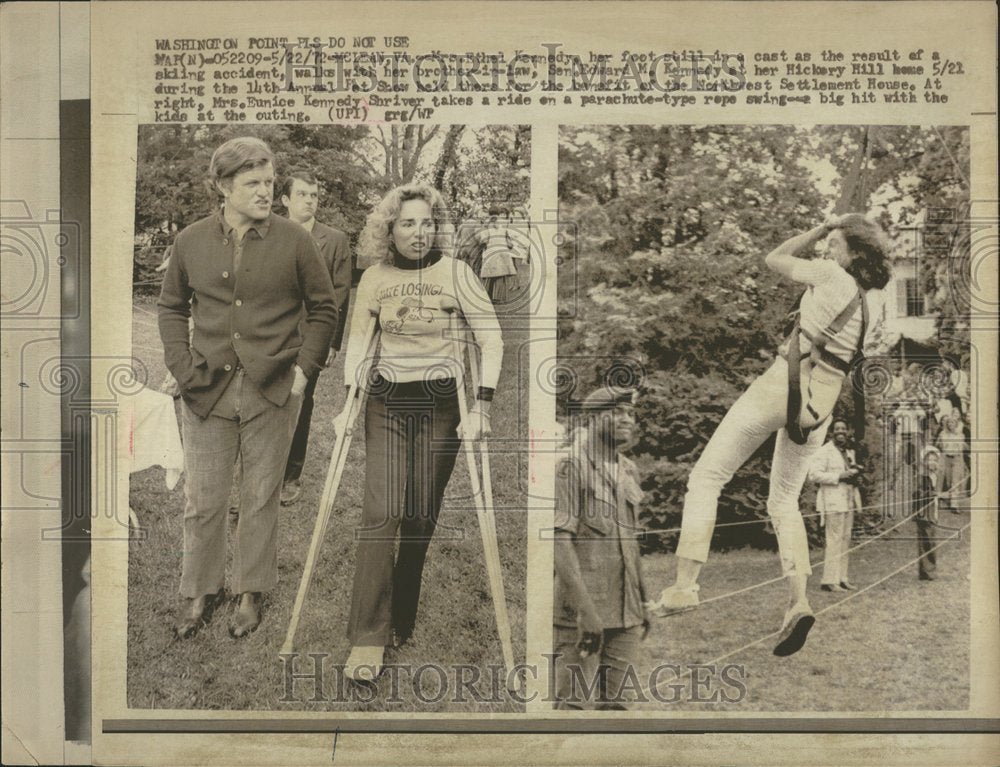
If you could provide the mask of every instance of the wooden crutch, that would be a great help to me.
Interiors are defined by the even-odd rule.
[[[491,491],[488,503],[481,483],[473,446],[469,440],[462,439],[463,447],[466,457],[483,546],[486,567],[491,594],[493,600],[498,631],[504,662],[508,672],[508,687],[514,686],[516,680],[511,679],[509,673],[514,667],[510,625],[503,583],[492,498],[491,481],[485,480]],[[456,349],[455,357],[458,364],[457,389],[461,422],[467,425],[469,412],[466,400],[464,342],[458,312],[452,308],[450,312],[450,329]],[[488,448],[484,440],[479,440],[485,455]],[[489,466],[487,461],[484,470]]]
[[[487,511],[484,518],[489,526],[488,534],[483,534],[484,548],[488,541],[492,545],[493,551],[492,556],[499,565],[500,559],[498,536],[496,528],[495,508],[493,495],[490,450],[487,440],[482,439],[477,442],[482,468],[482,482],[484,503]],[[464,343],[466,336],[463,340],[463,346],[468,349],[473,393],[476,392],[481,384],[479,369],[478,350],[470,341],[468,346]],[[502,623],[498,620],[498,625],[505,625],[509,627],[509,621],[505,597],[500,603],[498,610],[502,610],[503,616]],[[464,359],[462,363],[464,373]]]
[[[298,590],[285,640],[281,650],[282,654],[293,653],[294,640],[304,603],[308,593],[319,551],[323,541],[346,463],[357,417],[363,409],[367,392],[366,386],[374,360],[378,341],[377,316],[372,313],[365,331],[366,355],[363,364],[363,375],[355,377],[349,388],[345,407],[347,411],[343,433],[338,435],[328,470],[310,546]]]

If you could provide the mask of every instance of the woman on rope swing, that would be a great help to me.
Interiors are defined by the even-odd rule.
[[[771,471],[767,511],[776,534],[783,573],[789,586],[789,602],[774,655],[787,656],[801,649],[815,620],[806,595],[807,578],[811,572],[807,535],[798,502],[812,456],[823,443],[833,409],[853,361],[860,354],[870,327],[867,292],[884,288],[889,279],[884,232],[860,213],[832,217],[825,223],[787,240],[766,256],[765,264],[783,277],[805,285],[793,330],[779,349],[779,356],[731,407],[706,446],[689,477],[677,553],[677,578],[673,585],[663,590],[653,612],[663,616],[698,606],[698,577],[709,552],[721,490],[746,460],[772,433],[777,432]],[[810,259],[806,254],[825,238],[823,258]]]

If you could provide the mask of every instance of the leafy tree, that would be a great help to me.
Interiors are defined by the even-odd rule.
[[[526,207],[529,198],[530,176],[530,126],[494,126],[487,130],[475,132],[471,137],[463,135],[463,141],[454,143],[455,161],[435,170],[435,184],[453,204],[457,219],[467,218],[477,207]]]

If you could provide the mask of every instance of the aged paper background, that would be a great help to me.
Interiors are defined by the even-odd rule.
[[[992,3],[429,3],[100,3],[92,6],[93,256],[93,356],[110,359],[129,355],[136,128],[154,119],[150,94],[155,39],[224,37],[400,35],[410,37],[413,54],[431,50],[545,53],[542,43],[558,43],[571,52],[718,50],[751,54],[783,50],[934,50],[965,63],[965,75],[950,82],[948,103],[764,108],[700,105],[673,110],[650,105],[580,107],[575,105],[479,106],[435,109],[433,123],[532,123],[532,211],[555,211],[559,124],[624,123],[969,124],[972,142],[971,198],[996,208],[996,9]],[[476,717],[450,716],[448,726],[467,730],[459,735],[350,733],[350,718],[377,727],[363,714],[338,715],[345,733],[251,733],[260,729],[280,730],[280,720],[315,720],[319,730],[331,716],[313,713],[169,711],[129,710],[125,703],[127,544],[120,517],[128,502],[127,456],[120,451],[98,459],[117,468],[96,507],[93,552],[93,760],[104,764],[327,763],[336,743],[335,764],[442,763],[446,764],[535,763],[989,764],[1000,758],[995,734],[946,734],[928,719],[995,719],[1000,714],[995,481],[980,481],[975,506],[995,511],[974,515],[972,537],[973,598],[970,705],[968,711],[919,713],[902,729],[915,734],[766,734],[769,726],[734,715],[734,729],[764,730],[758,734],[662,735],[681,726],[676,720],[698,720],[697,713],[624,713],[594,721],[577,717],[581,734],[600,729],[601,735],[547,733],[568,717],[531,704],[526,715],[505,715],[477,725]],[[545,513],[529,517],[528,663],[550,649],[552,552],[542,533],[552,521]],[[987,316],[973,336],[980,364],[973,368],[976,438],[996,440],[995,322]],[[555,359],[555,254],[547,253],[547,272],[531,356],[540,382]],[[172,734],[103,732],[105,721],[146,720],[162,732],[164,719],[245,721],[242,734],[181,734],[186,726],[178,722]],[[530,393],[532,437],[542,443],[556,434],[554,401],[537,384]],[[982,253],[975,294],[995,313],[997,250]],[[541,489],[551,483],[552,455],[542,450],[532,455],[532,474]],[[780,717],[783,726],[796,719],[809,720],[804,730],[823,730],[817,720],[842,719],[835,714],[798,712]],[[95,399],[116,397],[95,367]],[[846,731],[861,731],[880,717],[852,715]],[[422,719],[413,715],[383,715],[387,727]],[[647,734],[612,734],[632,729],[640,718]],[[126,445],[128,434],[120,418],[117,445]],[[96,455],[114,443],[104,434]],[[502,734],[485,734],[491,726],[505,729]],[[724,715],[713,715],[712,730]]]
[[[2,348],[2,508],[3,763],[89,763],[89,745],[70,741],[64,727],[61,538],[61,465],[67,452],[61,438],[60,403],[74,386],[73,371],[62,367],[61,319],[75,314],[73,306],[62,303],[60,274],[79,265],[61,260],[59,241],[63,189],[61,104],[89,99],[89,9],[85,4],[19,3],[0,7],[0,178],[2,261],[0,344]],[[65,249],[70,258],[82,255],[77,241]]]

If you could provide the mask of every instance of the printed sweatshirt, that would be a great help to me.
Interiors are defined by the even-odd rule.
[[[465,329],[471,328],[474,343],[481,353],[480,399],[490,399],[499,379],[503,350],[501,331],[492,303],[477,276],[467,263],[433,252],[421,261],[408,264],[397,260],[397,265],[378,263],[365,270],[358,285],[345,358],[345,382],[348,386],[360,381],[366,361],[365,335],[372,315],[378,316],[381,335],[375,370],[386,379],[397,383],[458,377],[460,344],[469,343]],[[451,323],[449,309],[458,309],[458,339]]]

